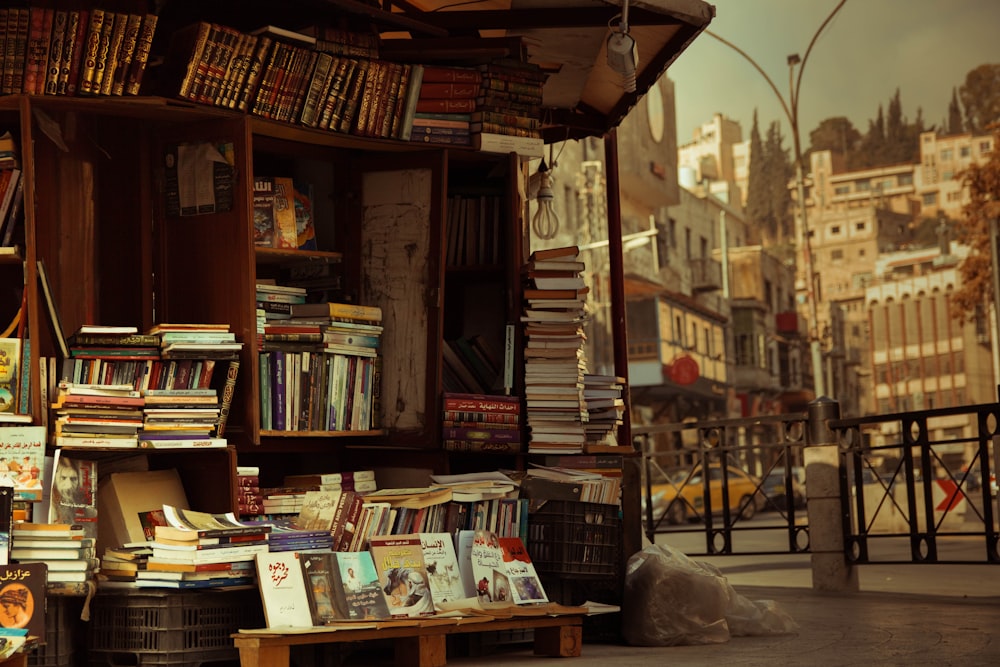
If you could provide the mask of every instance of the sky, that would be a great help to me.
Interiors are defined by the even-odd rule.
[[[818,37],[804,65],[798,104],[799,126],[803,150],[809,147],[809,133],[825,118],[846,116],[862,134],[876,117],[880,104],[886,113],[889,101],[898,87],[904,118],[912,123],[920,109],[926,127],[944,122],[953,90],[962,85],[968,72],[981,64],[1000,63],[1000,0],[848,0]],[[772,121],[781,120],[785,147],[792,149],[792,133],[779,101],[763,76],[737,51],[702,32],[666,71],[675,84],[678,144],[691,142],[694,129],[720,113],[741,123],[744,139],[749,138],[756,107],[762,136]],[[764,70],[786,100],[790,98],[787,56],[796,52],[803,58],[815,33],[840,0],[709,0],[717,12],[707,29],[739,47]]]

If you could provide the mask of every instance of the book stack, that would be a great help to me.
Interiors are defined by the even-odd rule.
[[[523,157],[542,157],[544,146],[541,130],[542,89],[547,76],[538,66],[505,59],[501,59],[480,66],[482,80],[470,126],[473,147],[481,151],[503,153],[516,152]]]
[[[144,392],[143,422],[139,435],[139,447],[157,449],[227,447],[227,440],[216,435],[221,410],[217,391],[212,388],[200,389],[169,389],[159,390],[149,389]]]
[[[443,66],[425,66],[412,124],[409,140],[426,143],[461,145],[466,146],[471,144],[470,122],[480,90],[482,75],[477,69]]]
[[[485,453],[516,453],[522,450],[522,443],[520,422],[521,402],[520,397],[445,392],[443,396],[442,437],[443,448],[447,451]]]
[[[618,376],[591,374],[584,374],[584,397],[588,412],[588,421],[585,428],[587,435],[586,448],[617,446],[617,427],[623,423],[624,401],[622,395],[625,385],[625,378]]]
[[[583,394],[586,365],[583,324],[587,315],[585,283],[581,274],[584,266],[576,246],[534,251],[523,270],[527,285],[524,291],[525,305],[521,318],[525,328],[525,377],[526,423],[530,430],[529,453],[582,452],[586,439],[585,425],[590,417]]]
[[[240,523],[232,514],[212,514],[177,508],[164,504],[163,512],[167,525],[154,526],[154,538],[149,544],[151,551],[144,570],[137,572],[136,583],[137,587],[160,588],[208,588],[246,586],[255,584],[254,556],[258,553],[267,553],[270,526]]]
[[[319,491],[353,491],[361,493],[368,493],[378,489],[374,470],[370,469],[362,470],[324,473],[290,474],[285,476],[283,482],[286,487],[296,487]]]
[[[145,398],[130,384],[85,384],[61,381],[57,386],[56,397],[51,406],[54,417],[53,445],[59,447],[93,447],[123,449],[138,447],[138,433],[142,425]]]
[[[105,549],[99,560],[99,569],[96,579],[99,588],[134,588],[138,572],[146,569],[148,557],[153,553],[148,545],[136,545]]]
[[[24,184],[22,179],[16,144],[12,135],[9,131],[0,136],[0,247],[7,249],[12,253],[16,251],[16,245],[23,240],[23,192]]]
[[[82,526],[65,523],[32,523],[23,522],[14,524],[11,531],[11,560],[18,563],[45,563],[49,570],[48,581],[52,583],[83,582],[92,580],[98,565],[95,549],[95,538],[86,536]]]
[[[258,340],[259,344],[265,341],[266,328],[269,324],[291,319],[291,305],[296,304],[304,304],[306,300],[307,290],[302,288],[259,282],[255,286],[256,294],[256,307]],[[259,245],[273,247],[273,241],[270,237],[275,229],[273,219],[269,221],[261,221],[258,229],[258,195],[256,189],[259,183],[264,182],[259,178],[255,178],[255,218],[255,242]],[[275,340],[296,340],[280,338]],[[261,204],[262,209],[267,205]]]
[[[160,340],[160,356],[165,361],[200,360],[209,359],[218,360],[237,360],[243,344],[237,341],[233,332],[229,331],[229,324],[189,323],[164,323],[152,327],[147,333],[158,336]],[[191,379],[179,378],[174,374],[172,386],[162,387],[168,389],[191,389]],[[168,370],[179,364],[167,364]]]
[[[260,489],[259,466],[237,466],[238,510],[240,518],[253,517],[263,514],[263,496]]]
[[[307,529],[300,527],[296,519],[266,519],[249,521],[245,523],[268,525],[271,529],[268,538],[270,552],[287,551],[303,552],[324,551],[330,552],[332,545],[332,532],[328,529]]]
[[[380,307],[330,302],[290,304],[290,319],[280,325],[265,325],[259,358],[262,426],[265,430],[288,431],[368,431],[378,424],[377,381],[378,352],[380,344],[382,312]]]
[[[109,11],[99,8],[75,10],[54,9],[50,7],[11,8],[0,9],[0,25],[6,26],[7,48],[0,52],[0,71],[4,72],[0,94],[12,94],[110,96],[139,95],[158,19],[156,14],[136,14]]]
[[[605,475],[600,472],[594,472],[576,468],[549,467],[535,464],[527,470],[521,486],[522,494],[534,501],[545,500],[567,500],[606,504],[619,504],[621,475]]]
[[[135,326],[116,326],[82,325],[67,340],[69,354],[63,361],[61,378],[71,382],[89,384],[127,384],[138,390],[147,385],[160,357],[159,340],[152,335],[139,334]]]
[[[262,500],[261,504],[262,518],[275,519],[293,519],[301,511],[307,489],[296,487],[280,487],[261,487]]]

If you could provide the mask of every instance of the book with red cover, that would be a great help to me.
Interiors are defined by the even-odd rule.
[[[433,83],[445,82],[446,83],[469,83],[478,86],[481,81],[482,75],[478,70],[474,69],[457,67],[437,66],[424,66],[424,72],[423,81]]]
[[[438,82],[428,82],[425,75],[424,81],[421,86],[419,99],[473,99],[479,94],[480,88],[478,82],[452,82],[448,83]]]
[[[520,397],[479,394],[465,394],[444,392],[443,397],[443,410],[464,411],[491,412],[516,414],[520,413]]]
[[[416,103],[416,112],[421,113],[470,113],[476,110],[477,106],[475,98],[419,98]]]

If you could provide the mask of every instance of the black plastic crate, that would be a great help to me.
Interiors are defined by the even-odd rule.
[[[28,654],[27,660],[29,667],[69,667],[74,664],[74,651],[81,643],[83,623],[80,619],[84,598],[80,597],[50,596],[46,598],[45,625],[45,643],[40,645],[32,652]]]
[[[259,594],[255,589],[238,591],[178,592],[152,592],[98,595],[91,604],[89,660],[91,664],[128,665],[199,665],[205,663],[237,660],[239,655],[230,636],[242,628],[263,627],[264,621]]]
[[[594,575],[614,575],[618,571],[620,556],[620,532],[621,522],[618,505],[549,500],[529,513],[528,551],[537,572],[541,575],[549,574]]]

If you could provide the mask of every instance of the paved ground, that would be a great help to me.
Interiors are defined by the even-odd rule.
[[[882,590],[864,590],[855,594],[820,593],[797,585],[803,578],[796,571],[779,569],[737,573],[729,578],[737,592],[752,601],[772,600],[798,624],[797,632],[778,636],[735,637],[724,643],[692,646],[642,647],[602,643],[586,643],[579,658],[555,661],[568,667],[661,667],[665,665],[742,667],[783,665],[835,667],[900,666],[971,667],[1000,664],[1000,595],[994,594],[1000,573],[994,568],[984,575],[965,573],[964,567],[958,578],[968,581],[970,589],[977,580],[983,584],[982,594],[905,594]],[[533,656],[528,643],[495,647],[490,654],[479,657],[449,656],[448,665],[479,665],[493,667],[532,667],[555,664],[554,659]],[[393,664],[389,654],[384,652],[356,653],[346,657],[342,665],[374,667]],[[901,578],[870,572],[873,587],[889,588],[899,585]],[[748,579],[771,581],[785,575],[789,586],[755,586],[738,583]],[[935,578],[925,570],[921,578]]]

